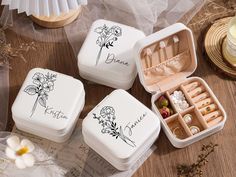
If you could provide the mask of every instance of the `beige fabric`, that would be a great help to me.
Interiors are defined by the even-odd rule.
[[[191,63],[190,55],[189,50],[187,50],[172,58],[161,63],[156,66],[149,68],[148,68],[144,70],[145,76],[145,81],[147,85],[152,85],[161,80],[162,80],[171,75],[173,75],[180,72],[186,70],[184,69],[188,68]]]

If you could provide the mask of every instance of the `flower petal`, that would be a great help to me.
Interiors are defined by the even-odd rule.
[[[15,151],[8,147],[5,149],[5,153],[7,157],[14,160],[15,158],[16,160],[16,155]]]
[[[24,154],[22,157],[22,158],[24,162],[27,167],[32,167],[34,165],[35,161],[35,157],[31,154],[27,153],[29,154]]]
[[[29,149],[29,152],[32,152],[35,148],[34,144],[29,140],[27,139],[23,139],[21,142],[21,146],[26,147]]]
[[[11,149],[15,150],[15,151],[19,149],[20,144],[20,140],[19,137],[15,136],[12,136],[7,139],[7,144]]]
[[[37,85],[40,85],[42,83],[38,80],[34,80],[33,83]]]
[[[20,157],[19,157],[15,160],[15,164],[17,168],[22,169],[26,168],[26,164],[25,164],[23,159]]]
[[[50,86],[54,86],[54,83],[51,81],[49,81],[48,84]]]

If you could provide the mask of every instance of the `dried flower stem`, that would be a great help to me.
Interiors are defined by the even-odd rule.
[[[9,60],[14,58],[17,57],[21,59],[26,62],[26,60],[23,55],[23,52],[27,52],[32,49],[35,50],[36,50],[36,47],[34,42],[28,43],[21,43],[19,47],[15,48],[10,45],[12,44],[7,44],[6,40],[5,29],[1,28],[0,29],[0,67],[4,66],[8,66],[9,68]]]
[[[214,152],[215,148],[216,147],[219,145],[211,143],[210,144],[202,146],[201,153],[198,157],[198,158],[197,162],[192,164],[193,165],[178,165],[177,168],[177,173],[178,177],[190,177],[199,176],[201,177],[203,173],[202,171],[202,167],[208,162],[207,158],[210,154]]]

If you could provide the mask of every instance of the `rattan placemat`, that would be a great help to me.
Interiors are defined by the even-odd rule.
[[[236,78],[236,70],[232,67],[227,64],[224,60],[222,53],[222,45],[223,41],[226,36],[227,32],[227,27],[229,20],[233,17],[226,17],[215,21],[209,29],[206,34],[204,42],[204,45],[206,53],[208,56],[210,61],[219,69],[224,73],[234,78]]]

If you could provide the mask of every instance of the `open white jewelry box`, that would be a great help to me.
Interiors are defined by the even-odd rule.
[[[101,19],[94,22],[91,27],[85,40],[79,52],[78,57],[78,65],[80,76],[88,80],[108,86],[127,90],[132,86],[135,79],[137,75],[137,71],[135,61],[133,55],[133,48],[136,42],[140,39],[144,38],[145,36],[143,32],[132,27],[118,23],[106,20]]]
[[[62,142],[66,141],[70,137],[77,122],[79,115],[82,110],[84,106],[85,100],[85,93],[84,88],[82,82],[70,76],[46,69],[34,68],[28,74],[12,106],[12,116],[16,126],[18,129],[57,142]]]
[[[86,143],[87,144],[100,155],[115,167],[120,170],[126,170],[132,167],[141,156],[148,150],[158,137],[161,128],[160,121],[157,117],[157,115],[148,108],[127,92],[123,90],[119,89],[114,91],[103,99],[84,119],[82,125],[82,129],[83,137]]]
[[[197,59],[195,49],[193,36],[191,30],[181,23],[176,23],[149,36],[137,42],[134,48],[135,52],[134,51],[139,76],[140,80],[146,91],[152,93],[152,106],[153,110],[158,116],[161,121],[163,129],[168,138],[175,147],[181,148],[193,143],[214,133],[222,129],[225,123],[227,116],[223,108],[205,81],[198,77],[189,77],[195,70],[197,66]],[[178,105],[183,106],[183,102],[180,98],[185,100],[185,107],[187,103],[187,107],[184,109],[180,109]],[[180,90],[182,94],[178,92]]]

